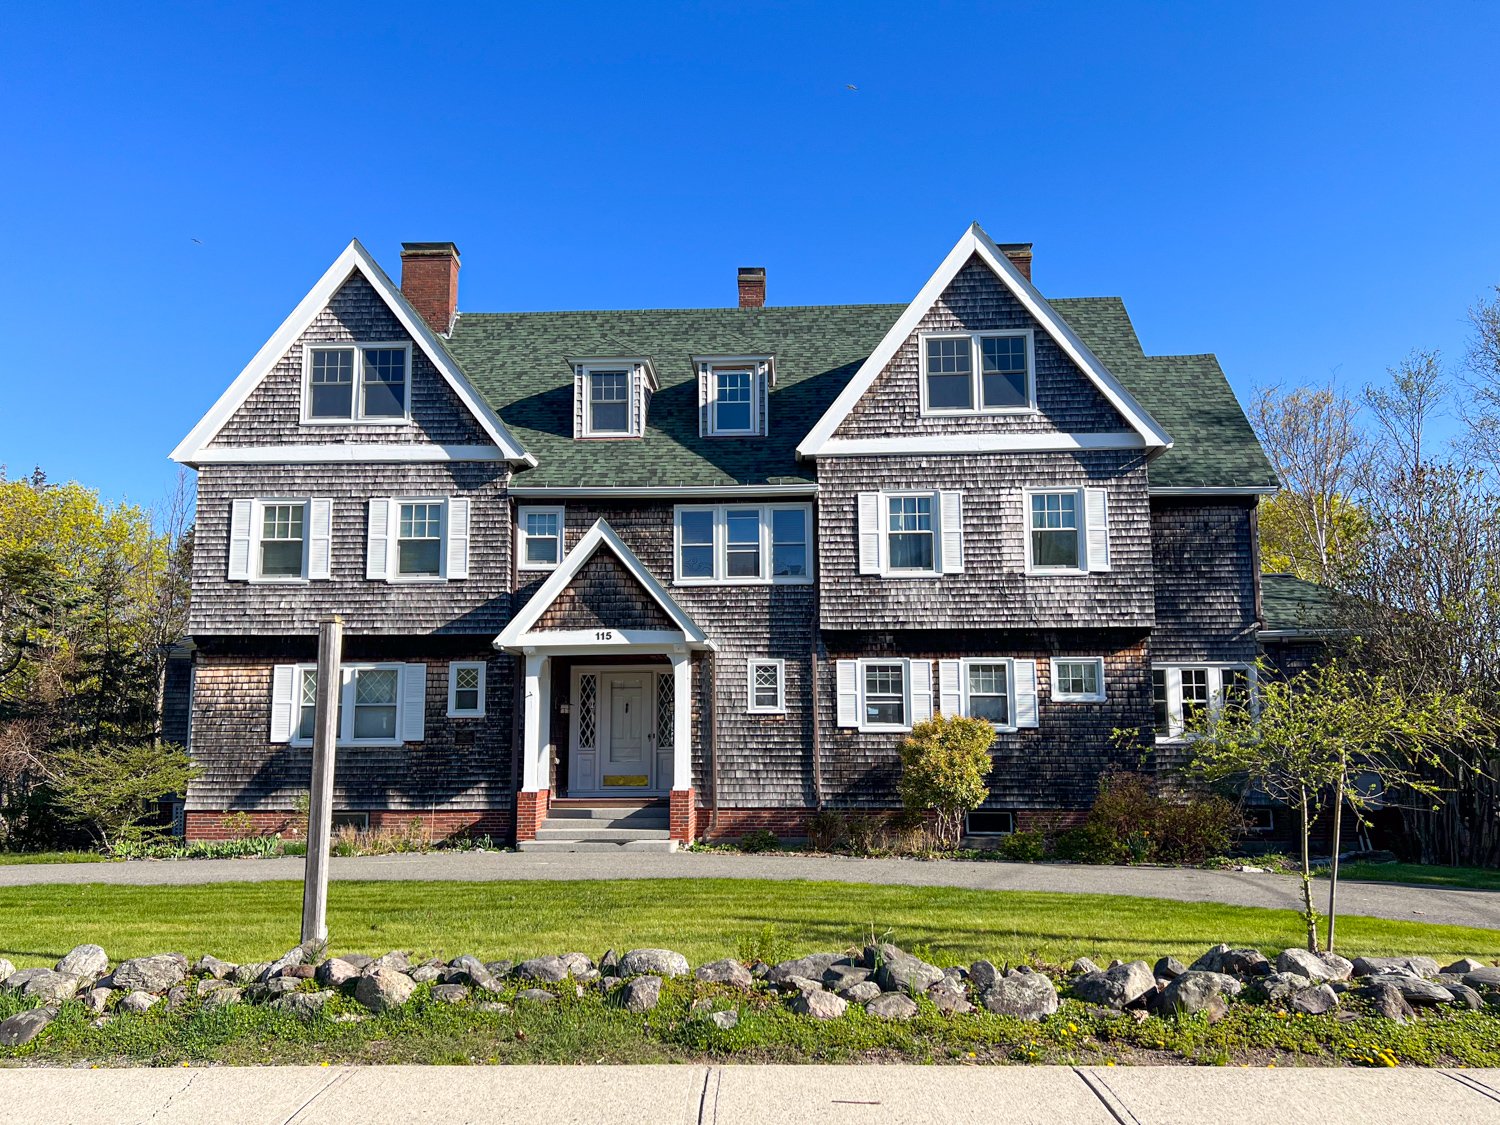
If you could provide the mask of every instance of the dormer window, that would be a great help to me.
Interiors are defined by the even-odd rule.
[[[932,333],[920,335],[922,413],[927,415],[1026,412],[1035,411],[1032,333],[1028,330],[978,333]]]
[[[307,348],[305,361],[304,422],[364,422],[385,423],[405,421],[408,416],[410,396],[411,345],[399,342],[317,346]]]
[[[625,435],[630,433],[629,402],[630,373],[626,371],[590,371],[588,375],[588,410],[587,431],[594,435]]]
[[[768,387],[774,384],[774,369],[770,357],[698,357],[695,361],[699,375],[700,401],[700,432],[702,436],[758,436],[767,433],[766,419]]]
[[[655,378],[650,362],[643,360],[603,360],[599,361],[575,361],[575,438],[629,438],[642,436],[650,392],[655,390]]]

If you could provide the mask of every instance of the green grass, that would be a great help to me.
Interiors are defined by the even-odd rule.
[[[1349,863],[1340,867],[1340,880],[1427,885],[1469,889],[1500,890],[1500,870],[1489,868],[1463,867],[1400,863]]]
[[[0,865],[64,864],[112,862],[114,858],[95,852],[73,851],[25,852],[12,852],[0,851]]]
[[[336,882],[331,886],[329,925],[334,951],[375,953],[404,948],[422,956],[472,953],[487,959],[580,950],[595,958],[608,948],[670,946],[696,963],[740,953],[773,926],[776,950],[792,955],[864,942],[872,929],[947,965],[976,959],[1069,963],[1080,954],[1101,961],[1173,954],[1190,960],[1216,942],[1255,946],[1271,954],[1300,941],[1302,922],[1292,911],[1126,897],[808,882],[810,881],[703,880],[446,882]],[[137,887],[94,884],[0,888],[0,955],[20,966],[50,964],[79,942],[99,942],[114,959],[172,950],[239,961],[270,959],[297,942],[302,886],[292,882]],[[1500,932],[1346,916],[1340,919],[1341,948],[1348,953],[1500,957]]]

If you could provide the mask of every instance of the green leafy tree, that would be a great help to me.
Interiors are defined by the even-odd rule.
[[[183,792],[197,772],[184,749],[171,744],[148,741],[98,743],[81,749],[65,749],[53,755],[49,766],[56,800],[66,819],[90,830],[104,849],[139,835],[141,822],[151,815],[153,803],[164,794]]]
[[[980,806],[989,794],[985,781],[993,766],[989,751],[996,735],[993,726],[985,720],[939,715],[916,725],[900,747],[902,774],[898,789],[904,805],[908,810],[936,812],[939,843],[951,850],[960,843],[965,815]]]
[[[1448,767],[1453,745],[1483,734],[1487,725],[1483,713],[1462,696],[1438,689],[1407,693],[1393,680],[1334,661],[1289,679],[1273,678],[1263,666],[1255,699],[1225,702],[1196,714],[1188,725],[1196,769],[1208,780],[1251,784],[1298,813],[1303,908],[1309,950],[1318,950],[1318,913],[1312,901],[1311,826],[1326,812],[1332,815],[1327,948],[1334,947],[1337,899],[1339,836],[1344,808],[1363,819],[1372,806],[1394,799],[1417,799],[1432,805],[1441,800],[1442,788],[1435,779]]]

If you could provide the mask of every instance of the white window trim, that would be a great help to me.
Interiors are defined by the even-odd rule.
[[[856,661],[857,669],[857,679],[858,731],[868,733],[902,732],[911,730],[912,696],[911,660],[907,658],[863,658]],[[899,724],[880,724],[867,722],[866,671],[870,666],[899,665],[902,670],[903,702],[903,722]]]
[[[564,553],[565,521],[565,508],[561,506],[544,506],[529,505],[517,507],[516,533],[517,569],[524,571],[551,571],[561,564]],[[558,522],[558,560],[553,563],[542,563],[528,562],[526,548],[528,537],[526,523],[528,515],[549,515],[556,515]]]
[[[1259,835],[1272,834],[1276,831],[1275,820],[1275,807],[1257,805],[1245,810],[1247,813],[1252,811],[1265,813],[1268,822],[1263,826],[1250,823],[1247,832]]]
[[[925,416],[1024,415],[1037,413],[1034,330],[1028,328],[969,332],[936,330],[918,333],[918,370],[920,394],[920,415]],[[1026,342],[1027,405],[1011,407],[983,407],[983,392],[981,339],[1002,337],[1024,338]],[[939,408],[930,406],[928,400],[927,341],[931,339],[968,339],[970,344],[971,408]]]
[[[407,664],[402,663],[354,663],[341,665],[340,703],[342,718],[336,744],[341,747],[399,747],[406,744],[400,736],[405,716],[404,684]],[[396,672],[397,678],[395,728],[398,734],[392,739],[353,739],[355,677],[353,673],[368,670],[387,670]],[[292,702],[291,733],[286,744],[293,747],[311,747],[314,739],[302,739],[297,736],[301,718],[301,695],[303,679],[307,673],[317,671],[316,663],[295,665]]]
[[[785,660],[777,658],[760,658],[752,657],[747,660],[748,685],[747,712],[751,714],[785,714]],[[776,683],[777,699],[775,705],[770,707],[758,706],[755,701],[756,691],[756,672],[759,667],[772,666],[776,669]]]
[[[678,505],[674,507],[673,528],[673,584],[679,586],[702,585],[805,585],[814,582],[814,550],[812,505],[799,503],[747,504],[732,504],[714,505]],[[727,525],[728,511],[758,509],[760,526],[760,575],[753,577],[731,577],[727,575],[728,538]],[[805,544],[808,573],[804,576],[772,576],[770,572],[774,556],[772,536],[773,513],[780,510],[793,510],[803,513],[806,539]],[[712,511],[714,521],[713,544],[713,575],[709,577],[685,577],[681,574],[682,518],[684,512]]]
[[[934,490],[881,490],[880,495],[879,523],[880,527],[881,569],[882,577],[899,579],[904,578],[928,579],[942,576],[942,561],[941,492]],[[933,567],[929,569],[896,569],[891,566],[890,534],[890,500],[909,497],[928,498],[931,504],[931,534],[933,538]]]
[[[1152,663],[1151,672],[1166,672],[1168,719],[1168,734],[1155,733],[1157,743],[1180,742],[1188,740],[1184,727],[1181,673],[1186,670],[1202,670],[1208,672],[1209,707],[1212,712],[1222,706],[1223,696],[1222,678],[1225,671],[1242,671],[1246,673],[1253,713],[1257,677],[1255,665],[1242,662],[1214,662],[1190,661],[1177,663]],[[1154,727],[1154,686],[1153,682],[1153,723]]]
[[[580,433],[583,437],[601,439],[625,439],[642,437],[641,430],[636,427],[644,420],[637,417],[637,396],[639,392],[638,382],[642,378],[639,361],[621,361],[616,363],[600,362],[579,365],[580,423]],[[618,374],[622,372],[626,375],[626,391],[625,404],[627,425],[624,430],[595,430],[592,426],[591,401],[591,379],[594,374]]]
[[[725,356],[721,357],[695,357],[702,391],[700,437],[733,437],[764,436],[768,431],[766,412],[768,408],[768,385],[772,379],[772,362],[769,356]],[[717,377],[719,373],[749,373],[751,382],[750,423],[748,428],[720,428],[717,423],[718,386]]]
[[[1073,656],[1054,656],[1049,661],[1051,674],[1052,698],[1054,702],[1103,702],[1106,698],[1105,663],[1103,657]],[[1075,693],[1062,691],[1059,686],[1060,681],[1059,668],[1060,664],[1084,664],[1091,663],[1097,667],[1097,681],[1099,688],[1098,693]]]
[[[1017,711],[1015,659],[1008,657],[985,657],[980,656],[960,659],[960,691],[962,716],[973,717],[970,701],[970,687],[969,672],[972,665],[983,665],[1002,664],[1006,669],[1007,709],[1009,720],[1006,724],[991,724],[998,733],[1013,733],[1019,730],[1016,721]]]
[[[314,341],[303,344],[302,400],[301,421],[304,425],[406,426],[410,424],[412,416],[411,388],[412,380],[412,346],[410,341]],[[312,352],[330,350],[352,351],[354,355],[351,416],[336,418],[316,418],[311,415]],[[404,413],[400,416],[379,416],[367,418],[363,416],[364,384],[364,349],[405,350],[405,382],[403,394]]]
[[[387,547],[388,555],[386,581],[391,584],[416,584],[446,582],[448,567],[448,539],[450,522],[448,504],[450,497],[440,496],[403,496],[390,498],[390,523]],[[437,574],[420,574],[404,575],[399,572],[401,507],[408,504],[437,504],[441,510],[441,529],[439,539],[439,569]]]
[[[1024,537],[1025,573],[1029,575],[1056,576],[1085,576],[1091,573],[1088,569],[1086,491],[1084,487],[1067,487],[1047,488],[1039,487],[1023,489],[1022,509]],[[1040,567],[1033,563],[1032,499],[1036,496],[1059,495],[1070,494],[1075,495],[1075,508],[1078,567]]]
[[[481,661],[463,661],[449,663],[447,718],[481,718],[486,716],[486,681],[487,665]],[[459,709],[456,704],[457,682],[458,671],[466,669],[478,670],[478,709],[470,710]]]
[[[311,538],[311,497],[283,497],[279,498],[257,498],[252,502],[250,535],[251,551],[249,582],[253,584],[282,585],[310,585],[309,566]],[[265,507],[278,505],[301,505],[303,509],[303,523],[302,560],[300,574],[296,576],[265,576],[261,573]]]

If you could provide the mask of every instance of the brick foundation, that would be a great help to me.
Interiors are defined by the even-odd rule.
[[[671,790],[669,801],[669,835],[671,839],[686,842],[696,839],[697,816],[696,793],[693,789]]]
[[[512,830],[512,818],[508,810],[480,809],[444,809],[433,812],[420,812],[412,810],[367,810],[370,829],[404,831],[415,821],[428,839],[439,840],[462,834],[475,836],[488,835],[498,840],[509,840]],[[305,835],[305,820],[301,815],[290,811],[263,811],[190,811],[185,814],[185,835],[188,840],[220,840],[251,836],[270,836],[278,834],[285,838],[300,839]]]
[[[547,817],[550,801],[550,790],[540,790],[538,791],[521,791],[517,795],[516,832],[517,841],[536,839],[537,832]]]

